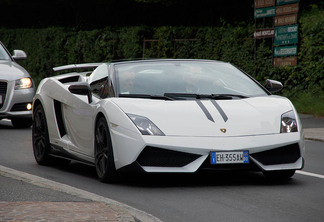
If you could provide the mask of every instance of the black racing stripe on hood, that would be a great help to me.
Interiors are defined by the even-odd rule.
[[[215,100],[211,100],[212,103],[221,115],[225,122],[229,119],[228,118],[224,111],[222,109],[219,105]]]
[[[211,115],[203,104],[200,100],[196,100],[196,102],[202,110],[206,116],[210,121],[214,122],[214,121]]]

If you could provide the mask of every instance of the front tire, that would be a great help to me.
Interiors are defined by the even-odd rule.
[[[32,137],[33,151],[36,162],[40,165],[49,165],[51,161],[51,157],[49,156],[50,150],[50,145],[48,131],[47,123],[45,113],[43,108],[42,105],[37,105],[35,109],[34,110],[34,119],[32,127]]]
[[[96,124],[95,131],[95,166],[98,177],[100,181],[105,182],[116,182],[117,176],[117,174],[114,162],[113,150],[112,146],[110,133],[109,130],[106,119],[104,117],[100,117]]]

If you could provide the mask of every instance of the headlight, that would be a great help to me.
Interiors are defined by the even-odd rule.
[[[15,85],[15,89],[24,89],[31,88],[33,84],[32,85],[32,81],[31,78],[27,77],[25,78],[23,78],[16,80]]]
[[[161,136],[165,136],[165,134],[153,123],[147,118],[145,117],[131,114],[127,114],[142,134],[143,135],[152,135]]]
[[[281,128],[280,132],[282,133],[297,132],[298,130],[296,118],[293,111],[291,111],[284,113],[281,117]]]

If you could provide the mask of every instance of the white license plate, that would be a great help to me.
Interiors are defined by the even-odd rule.
[[[210,155],[211,160],[211,164],[226,164],[245,163],[249,163],[249,152],[247,151],[235,151],[231,152],[211,152]]]

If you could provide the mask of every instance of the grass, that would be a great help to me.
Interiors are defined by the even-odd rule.
[[[296,109],[299,113],[309,114],[313,115],[317,117],[324,117],[324,90],[320,92],[315,93],[309,92],[302,92],[295,95],[291,98],[290,98],[294,105]]]

